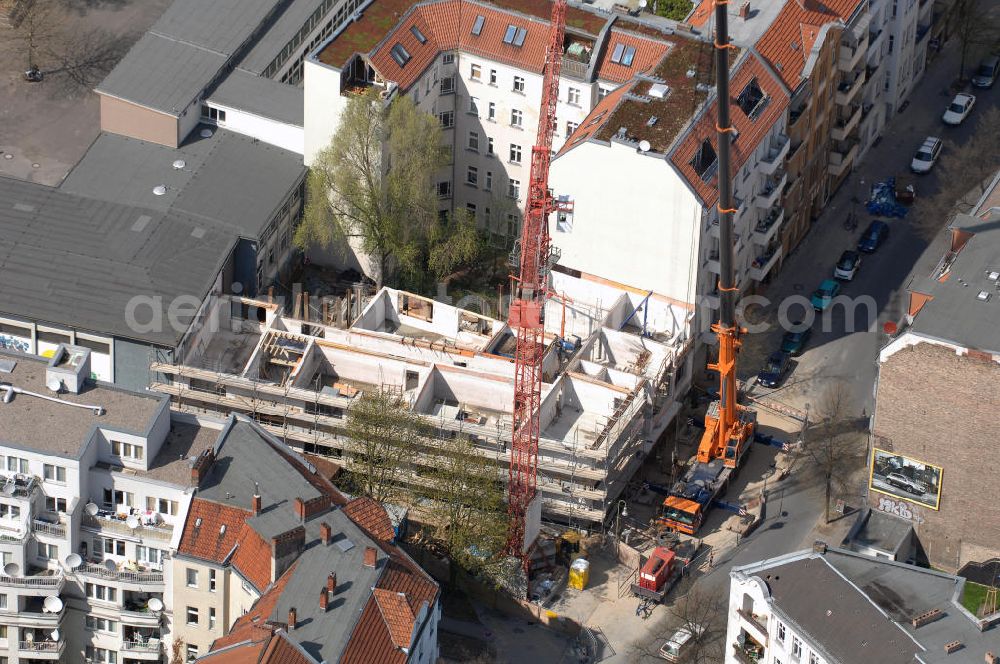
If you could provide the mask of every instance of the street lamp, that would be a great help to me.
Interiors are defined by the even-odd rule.
[[[628,517],[627,508],[627,504],[625,500],[620,499],[617,503],[616,533],[616,558],[618,557],[617,553],[618,549],[618,542],[620,542],[620,536],[621,532],[620,527],[621,517],[623,516]]]

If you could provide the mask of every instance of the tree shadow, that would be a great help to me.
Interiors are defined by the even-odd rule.
[[[132,0],[55,0],[65,11],[72,13],[78,16],[85,16],[91,11],[97,10],[114,11],[118,11],[130,4]]]

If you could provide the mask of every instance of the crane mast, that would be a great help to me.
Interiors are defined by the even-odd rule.
[[[563,42],[565,31],[566,0],[554,0],[544,67],[542,97],[536,141],[532,149],[530,176],[525,214],[520,240],[515,249],[519,273],[508,322],[516,334],[512,446],[508,489],[510,526],[506,553],[519,557],[526,566],[528,544],[525,540],[525,523],[528,509],[535,497],[536,487],[544,345],[544,308],[550,267],[555,261],[548,230],[548,216],[558,208],[548,188],[548,180],[552,143],[556,120]]]

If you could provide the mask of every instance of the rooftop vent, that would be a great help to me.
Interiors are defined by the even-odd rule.
[[[639,144],[639,150],[642,152],[648,152],[651,148],[651,143],[647,140],[642,140]]]
[[[206,232],[204,228],[200,227],[196,227],[191,231],[191,236],[197,239],[203,238]]]
[[[911,623],[914,628],[918,628],[941,618],[943,614],[941,610],[936,608],[921,614],[911,619]]]
[[[1000,271],[996,271],[988,270],[987,273],[987,277],[989,280],[996,281],[1000,278]]]
[[[140,215],[135,222],[131,228],[132,232],[140,232],[144,230],[151,220],[151,217],[148,215]]]
[[[166,192],[166,187],[163,185],[158,185],[153,188],[153,193],[157,196],[163,196]]]
[[[201,526],[202,524],[202,519],[201,517],[197,517],[195,521],[195,527],[197,528]]]
[[[686,72],[686,77],[689,78],[693,78],[697,75],[697,71],[694,69],[688,69]]]
[[[699,83],[695,86],[697,91],[704,93],[708,93],[712,90],[712,86],[706,83]]]
[[[172,162],[172,164],[173,168],[178,170],[182,169],[186,166],[186,162],[182,159],[178,159]]]
[[[0,373],[12,373],[16,365],[16,361],[12,360],[0,360]]]
[[[984,290],[980,290],[977,295],[977,300],[982,301],[988,301],[991,297],[991,293]]]
[[[667,95],[669,91],[669,88],[666,84],[656,83],[651,86],[648,93],[650,97],[660,99],[664,99]]]
[[[341,551],[345,553],[351,549],[355,546],[353,542],[346,538],[342,538],[335,542],[335,546],[337,546]]]
[[[646,125],[647,127],[651,127],[655,125],[656,124],[658,120],[657,116],[652,116],[647,120]]]
[[[224,536],[226,532],[227,528],[227,524],[222,524],[220,527],[219,532],[220,536]]]
[[[89,349],[79,346],[60,344],[49,361],[46,370],[46,385],[58,385],[60,389],[64,389],[75,394],[79,394],[90,375],[91,361]]]
[[[944,650],[946,654],[950,654],[962,648],[962,642],[956,640],[945,644],[944,646]]]

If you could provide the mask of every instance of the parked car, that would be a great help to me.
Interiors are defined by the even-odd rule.
[[[790,357],[788,353],[778,351],[773,353],[769,356],[765,365],[758,374],[757,379],[758,384],[770,388],[775,388],[780,384],[790,368]]]
[[[835,267],[834,278],[848,281],[852,280],[856,274],[861,264],[861,256],[857,251],[847,250],[842,253]]]
[[[783,336],[780,348],[782,352],[792,355],[798,355],[803,352],[812,332],[812,327],[806,327],[800,331],[787,331]],[[803,324],[802,321],[797,321],[792,323],[793,329],[801,329]]]
[[[914,156],[911,162],[911,170],[915,173],[925,173],[929,172],[940,155],[942,147],[942,142],[939,138],[933,137],[927,137],[922,144]]]
[[[823,281],[817,289],[812,293],[811,300],[812,306],[818,311],[823,311],[829,306],[831,301],[840,292],[840,283],[832,279],[828,279]]]
[[[886,479],[886,482],[891,485],[913,494],[920,495],[926,493],[927,487],[924,483],[911,479],[900,473],[895,472],[889,474]]]
[[[871,222],[862,235],[857,246],[858,251],[866,253],[874,253],[882,243],[888,238],[889,232],[889,226],[883,221],[876,220]]]
[[[678,630],[663,644],[659,650],[659,657],[671,662],[679,662],[684,657],[689,654],[691,647],[694,643],[695,635],[700,636],[704,631],[704,627],[697,625],[693,625],[690,627],[684,626]]]
[[[955,97],[946,110],[942,117],[942,121],[946,124],[954,126],[960,125],[970,113],[976,101],[976,96],[965,93],[959,93]]]
[[[980,64],[971,80],[972,85],[979,88],[991,88],[1000,73],[1000,56],[992,56],[983,60]]]

